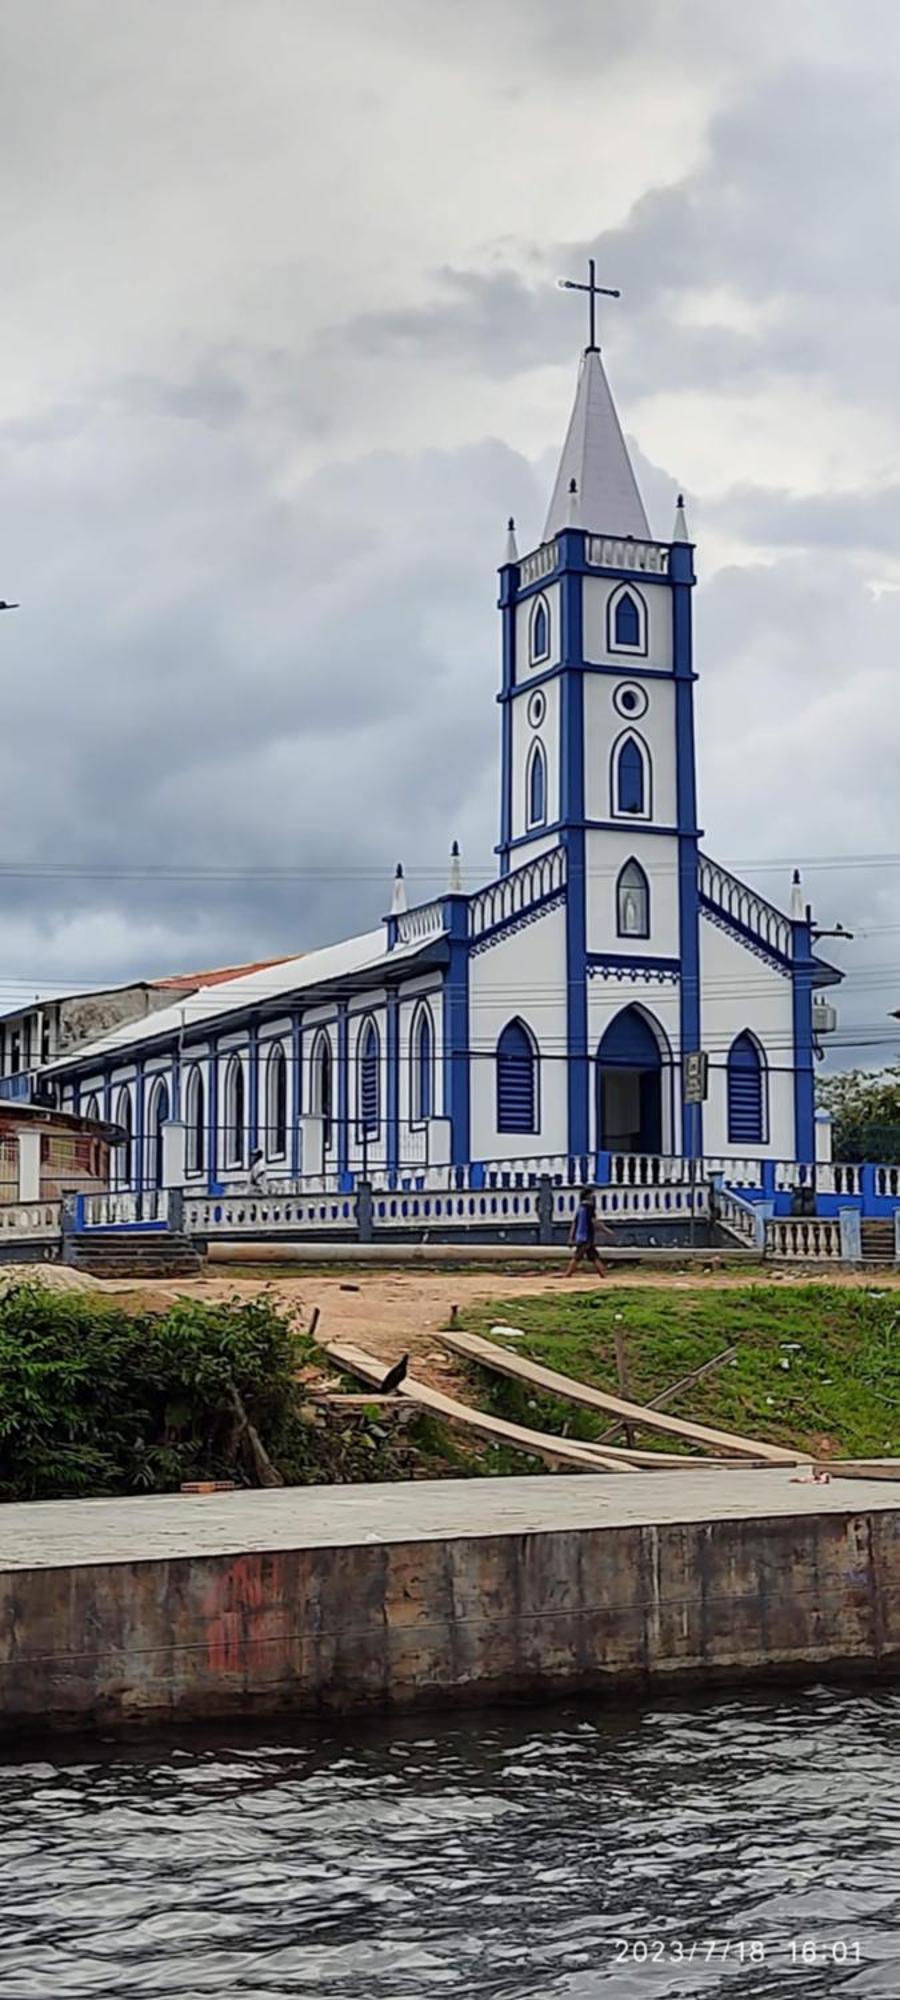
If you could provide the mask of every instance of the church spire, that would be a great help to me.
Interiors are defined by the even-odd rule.
[[[650,529],[598,349],[590,346],[582,356],[573,410],[563,448],[544,531],[544,541],[549,541],[566,526],[576,525],[593,533],[647,540],[651,539]],[[577,495],[577,508],[569,507],[573,479]]]

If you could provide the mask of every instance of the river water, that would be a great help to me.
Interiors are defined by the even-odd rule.
[[[297,1728],[273,1722],[260,1729],[32,1745],[0,1766],[0,1995],[3,2000],[139,2000],[281,2000],[311,1994],[330,2000],[574,2000],[685,1996],[900,1997],[900,1692],[869,1687],[681,1701],[643,1708],[595,1704]]]

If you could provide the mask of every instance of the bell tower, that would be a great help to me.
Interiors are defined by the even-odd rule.
[[[696,803],[691,616],[693,557],[680,500],[671,542],[653,539],[595,337],[596,282],[592,262],[587,285],[566,284],[589,294],[591,336],[580,363],[576,393],[540,547],[520,557],[512,532],[499,578],[502,628],[500,866],[504,874],[558,843],[566,847],[569,1151],[587,1154],[599,1140],[589,1072],[594,1039],[588,1014],[595,992],[667,986],[664,1064],[668,1066],[668,1138],[673,1150],[691,1151],[701,1137],[681,1108],[680,1055],[700,1042]]]

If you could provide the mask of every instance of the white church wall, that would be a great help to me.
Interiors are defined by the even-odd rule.
[[[472,1158],[526,1158],[567,1150],[567,1119],[565,911],[559,908],[470,958],[471,1142]],[[496,1045],[503,1027],[518,1017],[530,1032],[539,1051],[538,1131],[530,1134],[497,1131],[496,1079]]]
[[[592,953],[615,953],[638,957],[677,957],[679,953],[679,920],[676,840],[641,832],[639,824],[630,822],[621,831],[588,833],[586,843],[587,895],[587,950]],[[616,887],[621,868],[634,856],[648,878],[650,902],[650,934],[648,938],[620,937],[617,931]]]
[[[651,667],[661,671],[670,671],[672,666],[672,593],[667,585],[628,580],[627,587],[634,597],[642,600],[646,608],[646,650],[641,653],[609,647],[609,599],[623,587],[620,579],[587,575],[584,584],[583,615],[584,657],[591,664],[614,664],[622,666],[623,674],[628,672],[628,662]]]
[[[597,1100],[598,1080],[597,1055],[603,1037],[618,1015],[627,1008],[637,1006],[647,1017],[659,1043],[661,1056],[662,1152],[680,1151],[680,986],[675,980],[629,979],[596,974],[588,981],[588,1046],[590,1058],[590,1088],[589,1126],[592,1148],[604,1142],[599,1126]]]
[[[518,685],[560,663],[560,588],[558,582],[545,586],[539,594],[547,609],[549,621],[549,645],[546,655],[533,661],[531,657],[531,634],[534,608],[538,601],[538,596],[527,597],[516,605],[516,655],[515,680]]]
[[[704,1152],[708,1155],[760,1156],[790,1159],[794,1157],[793,1012],[792,981],[700,913],[701,1044],[710,1054],[709,1100],[704,1108]],[[756,1037],[763,1050],[768,1068],[766,1140],[760,1145],[732,1144],[728,1138],[726,1061],[731,1042],[746,1028]]]
[[[414,1117],[412,1059],[414,1030],[422,1007],[427,1006],[431,1018],[433,1042],[432,1119],[445,1116],[443,1068],[443,997],[441,987],[420,980],[401,989],[398,1012],[399,1106],[399,1136],[398,1153],[400,1166],[425,1164],[428,1153],[427,1122]]]
[[[621,681],[606,675],[585,674],[584,679],[586,808],[589,819],[607,820],[615,816],[611,770],[614,748],[621,738],[631,733],[645,745],[650,760],[647,820],[657,824],[674,825],[677,819],[676,765],[676,745],[673,683],[652,680],[641,684],[624,674]],[[631,715],[616,710],[621,689],[632,688],[648,703],[643,713]],[[642,817],[629,815],[622,823],[640,825]]]

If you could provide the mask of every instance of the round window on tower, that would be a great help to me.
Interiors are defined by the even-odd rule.
[[[613,703],[618,713],[630,719],[638,718],[646,712],[648,705],[648,696],[643,688],[633,683],[618,685],[613,694]]]
[[[546,712],[546,700],[544,694],[540,691],[535,691],[529,699],[527,709],[528,720],[531,727],[537,729],[542,725]]]

